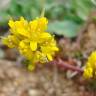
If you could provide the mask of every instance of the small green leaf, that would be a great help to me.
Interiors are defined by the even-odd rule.
[[[63,36],[71,38],[76,36],[78,32],[79,25],[72,21],[66,20],[64,21],[56,21],[49,24],[48,29],[49,32],[54,33],[58,35],[63,35]]]

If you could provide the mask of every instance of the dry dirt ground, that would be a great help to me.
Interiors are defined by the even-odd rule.
[[[34,72],[30,72],[23,67],[18,66],[15,62],[12,62],[4,60],[0,60],[0,96],[83,96],[82,93],[82,89],[79,85],[79,87],[71,80],[66,80],[64,76],[64,73],[62,73],[58,72],[57,68],[49,68],[45,67],[41,68],[37,68]]]

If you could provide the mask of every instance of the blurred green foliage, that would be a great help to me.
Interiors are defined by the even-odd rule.
[[[53,33],[51,32],[55,33],[54,32],[58,35],[63,35],[67,37],[75,37],[76,36],[78,31],[80,30],[78,30],[79,28],[78,27],[80,26],[71,20],[65,20],[63,21],[56,21],[52,23],[49,24],[49,30],[48,28],[49,32]]]
[[[44,6],[45,8],[45,16],[49,19],[50,23],[49,24],[48,31],[49,31],[58,35],[63,35],[67,37],[74,37],[76,36],[78,31],[80,27],[84,22],[87,18],[91,11],[96,9],[96,7],[91,0],[46,0],[46,2]],[[1,16],[0,20],[1,24],[5,23],[10,17],[19,18],[17,17],[23,16],[29,20],[33,19],[39,16],[40,16],[42,10],[42,6],[43,6],[41,1],[43,0],[11,0],[10,4],[9,5],[6,9],[3,10],[3,8],[0,12],[0,18]]]

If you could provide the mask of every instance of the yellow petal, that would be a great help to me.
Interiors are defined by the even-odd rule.
[[[36,51],[37,47],[37,42],[32,41],[31,40],[30,45],[32,51]]]
[[[52,61],[53,59],[51,55],[49,54],[47,54],[47,57],[49,61]]]
[[[24,48],[26,46],[24,42],[25,41],[21,41],[19,44],[20,49],[21,48]]]
[[[29,33],[23,28],[19,29],[18,27],[17,32],[21,35],[27,37],[29,37]]]
[[[52,46],[52,50],[57,51],[59,51],[58,47],[54,46],[53,48]]]
[[[93,75],[93,69],[90,67],[84,69],[84,73],[83,74],[84,78],[91,78]]]
[[[38,24],[37,20],[32,20],[34,21],[30,21],[29,23],[30,29],[31,27],[31,32],[35,32]]]
[[[42,33],[40,37],[43,38],[50,38],[52,36],[48,33]]]
[[[9,23],[8,24],[11,28],[14,27],[14,23],[15,24],[13,20],[9,20]]]

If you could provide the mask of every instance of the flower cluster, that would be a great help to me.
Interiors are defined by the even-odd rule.
[[[11,34],[6,37],[3,38],[3,43],[7,45],[8,47],[13,48],[17,48],[15,49],[19,50],[20,54],[21,54],[27,58],[30,62],[30,64],[28,64],[28,69],[33,70],[35,67],[35,65],[37,62],[44,63],[47,61],[51,61],[53,59],[52,56],[54,56],[56,50],[57,52],[58,50],[58,49],[56,45],[56,40],[55,42],[54,36],[53,36],[47,32],[44,31],[47,29],[48,20],[45,17],[37,18],[36,19],[29,22],[22,17],[21,16],[20,20],[17,21],[9,20],[9,25]]]
[[[95,78],[96,76],[96,51],[95,51],[93,52],[92,52],[88,59],[87,63],[85,67],[83,76],[88,79],[91,78]]]

